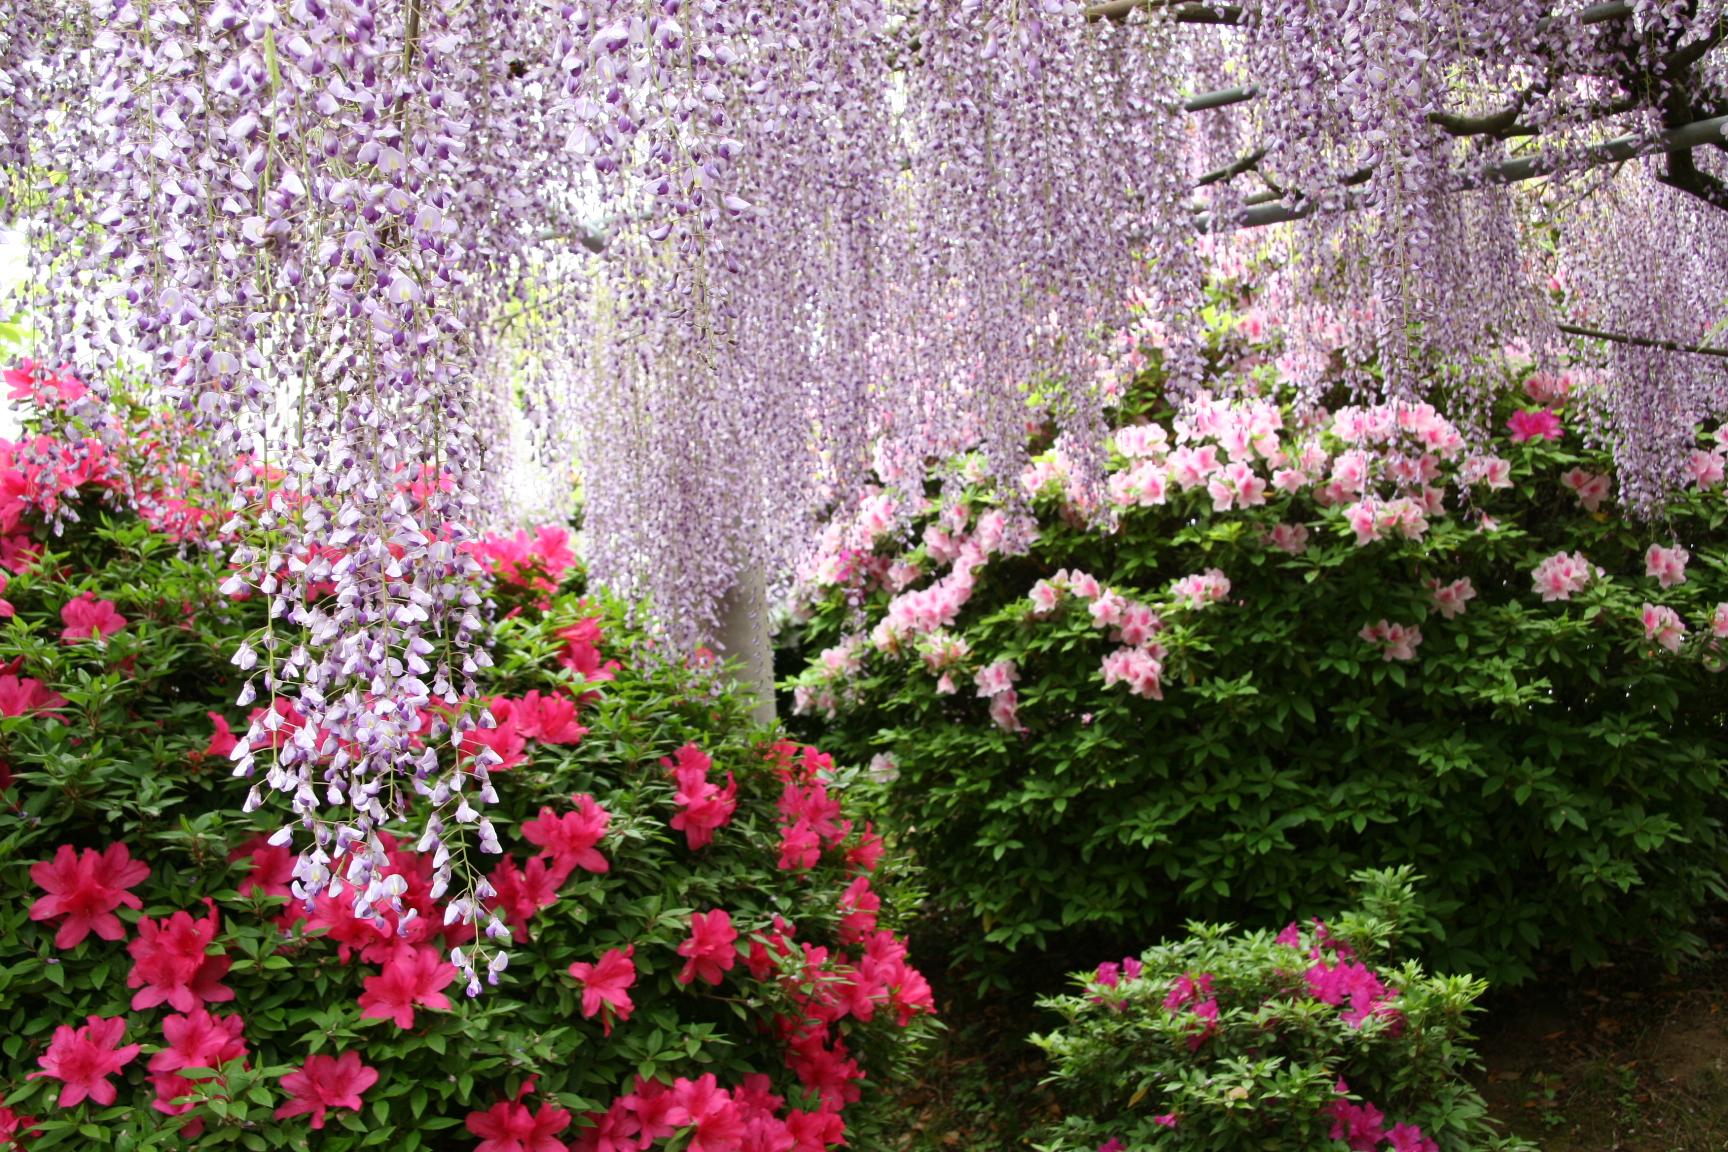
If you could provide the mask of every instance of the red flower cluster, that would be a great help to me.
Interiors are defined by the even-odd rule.
[[[677,750],[672,758],[663,758],[661,762],[672,774],[677,785],[674,800],[679,809],[670,822],[671,828],[685,832],[689,849],[696,850],[706,847],[712,842],[715,831],[729,822],[737,806],[737,786],[732,774],[728,773],[724,789],[707,779],[713,761],[694,744],[686,744]]]
[[[525,530],[518,530],[512,535],[488,534],[478,541],[464,545],[497,580],[524,588],[550,593],[556,591],[565,573],[577,563],[570,545],[568,532],[559,526],[544,526],[537,529],[532,536]]]
[[[63,949],[77,946],[93,931],[102,939],[113,941],[124,939],[124,929],[114,910],[123,906],[141,910],[141,900],[129,890],[151,875],[147,864],[132,859],[126,844],[116,842],[100,853],[92,849],[76,850],[70,845],[60,845],[53,861],[33,864],[29,872],[33,881],[47,893],[32,904],[29,918],[39,921],[61,918],[55,937],[55,947]]]

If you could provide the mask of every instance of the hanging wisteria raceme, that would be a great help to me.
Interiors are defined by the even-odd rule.
[[[137,364],[211,437],[230,474],[237,591],[269,598],[271,626],[238,654],[261,710],[236,766],[291,807],[301,895],[350,887],[363,911],[385,901],[378,827],[414,810],[456,917],[485,920],[468,850],[496,847],[484,811],[494,754],[458,755],[483,654],[466,541],[504,507],[519,408],[544,468],[581,471],[591,573],[600,584],[647,597],[678,644],[716,637],[758,584],[784,579],[820,514],[874,471],[916,486],[929,459],[976,448],[983,466],[1018,476],[1031,426],[1057,434],[1078,492],[1100,483],[1114,339],[1131,302],[1148,312],[1175,389],[1200,379],[1193,309],[1210,232],[1298,220],[1268,245],[1287,265],[1271,302],[1290,318],[1310,309],[1356,327],[1292,345],[1279,363],[1300,382],[1344,348],[1359,392],[1439,399],[1467,423],[1511,354],[1601,359],[1587,397],[1621,456],[1629,503],[1653,508],[1680,470],[1680,432],[1721,402],[1719,364],[1669,347],[1720,339],[1724,212],[1724,0],[1491,0],[1461,8],[1427,0],[1187,1],[903,0],[568,0],[540,5],[429,0],[28,0],[0,29],[0,154],[5,214],[30,236],[44,360],[96,371]],[[491,945],[458,957],[477,991]],[[1611,179],[1602,164],[1653,155]],[[1538,196],[1516,183],[1548,173]]]
[[[1682,5],[1496,0],[1463,8],[1417,0],[1326,0],[1320,4],[1250,0],[1220,41],[1231,68],[1213,68],[1214,82],[1238,85],[1201,98],[1214,180],[1205,193],[1211,227],[1308,217],[1274,244],[1285,254],[1285,299],[1296,308],[1318,300],[1354,313],[1369,336],[1354,382],[1359,391],[1409,396],[1441,388],[1466,428],[1504,376],[1504,349],[1533,354],[1546,365],[1593,350],[1563,336],[1569,315],[1550,293],[1543,251],[1556,227],[1577,245],[1565,251],[1599,269],[1602,295],[1652,302],[1642,316],[1619,311],[1609,334],[1649,338],[1685,329],[1688,343],[1723,317],[1724,302],[1701,282],[1656,304],[1619,249],[1664,241],[1618,212],[1579,211],[1604,180],[1598,164],[1644,152],[1663,156],[1670,134],[1684,128],[1705,144],[1722,136],[1692,127],[1728,111],[1722,53],[1711,54],[1728,32],[1721,0]],[[1645,495],[1633,505],[1648,511],[1680,473],[1672,430],[1687,418],[1679,411],[1632,413],[1669,404],[1674,389],[1644,387],[1652,372],[1691,373],[1700,363],[1645,349],[1615,354],[1637,375],[1608,380],[1589,397],[1615,429],[1625,482]],[[1663,181],[1728,210],[1720,149],[1675,150],[1637,174],[1641,183]],[[1663,233],[1698,228],[1721,236],[1721,212],[1679,210],[1680,196],[1662,196]],[[1554,177],[1539,199],[1497,187],[1543,172]]]
[[[580,169],[542,119],[542,93],[498,48],[546,62],[554,32],[508,6],[308,3],[110,5],[43,18],[32,67],[56,83],[42,86],[26,139],[39,209],[26,215],[49,301],[45,343],[58,357],[98,365],[119,346],[148,358],[168,397],[203,416],[231,463],[237,570],[227,590],[268,596],[272,626],[235,656],[254,677],[239,702],[263,704],[237,754],[237,774],[261,776],[246,805],[283,792],[302,831],[295,889],[303,898],[350,888],[362,913],[395,899],[382,875],[381,825],[415,808],[454,916],[485,923],[492,940],[506,931],[479,909],[486,892],[467,854],[498,849],[484,810],[495,753],[449,754],[473,720],[457,710],[486,660],[467,540],[492,477],[482,450],[500,428],[486,335],[529,267],[534,234],[562,217],[572,180],[522,181],[517,163]],[[477,992],[481,948],[457,959]]]

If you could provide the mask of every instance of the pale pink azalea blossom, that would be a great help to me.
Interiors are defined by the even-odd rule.
[[[1465,613],[1467,602],[1477,596],[1472,582],[1467,576],[1444,585],[1437,580],[1431,580],[1429,584],[1435,606],[1442,617],[1449,620]]]
[[[1645,603],[1642,607],[1641,618],[1646,637],[1671,653],[1678,653],[1682,647],[1686,631],[1684,623],[1675,610],[1669,607]]]
[[[993,697],[1012,691],[1012,684],[1020,678],[1013,660],[998,660],[980,669],[974,676],[978,697]]]
[[[1292,555],[1299,554],[1306,550],[1310,533],[1305,526],[1297,524],[1280,523],[1273,526],[1269,535],[1269,543],[1273,548]]]
[[[1136,647],[1124,647],[1109,653],[1103,660],[1102,671],[1106,688],[1121,683],[1127,684],[1131,694],[1158,700],[1163,700],[1160,680],[1162,669],[1160,662],[1149,651]]]
[[[1606,475],[1590,473],[1580,468],[1572,468],[1561,476],[1561,483],[1575,494],[1580,504],[1585,510],[1593,513],[1599,511],[1602,503],[1610,493],[1610,481]]]
[[[1193,610],[1197,610],[1222,600],[1228,596],[1231,586],[1230,581],[1220,570],[1213,568],[1181,578],[1172,584],[1171,595],[1178,605]]]
[[[1533,572],[1534,590],[1539,593],[1544,602],[1565,601],[1584,589],[1596,572],[1582,553],[1557,552],[1541,561]]]
[[[1723,452],[1712,452],[1694,451],[1690,454],[1687,467],[1694,485],[1703,490],[1712,489],[1723,483],[1725,473]]]
[[[1671,548],[1665,548],[1652,544],[1645,554],[1646,575],[1657,580],[1664,589],[1687,582],[1685,570],[1691,554],[1678,544]]]
[[[1364,626],[1359,633],[1361,639],[1380,648],[1383,661],[1414,661],[1417,649],[1424,639],[1417,626],[1392,623],[1383,619],[1375,623]]]

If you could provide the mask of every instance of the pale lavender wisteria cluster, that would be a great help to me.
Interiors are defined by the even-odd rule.
[[[721,603],[752,569],[781,585],[820,517],[873,473],[902,484],[962,448],[1005,477],[1023,469],[1029,424],[1055,429],[1081,503],[1102,509],[1114,340],[1133,308],[1157,316],[1158,353],[1178,390],[1201,378],[1195,307],[1219,231],[1295,219],[1262,246],[1281,255],[1278,313],[1352,317],[1351,339],[1296,324],[1283,365],[1315,365],[1312,400],[1342,354],[1356,391],[1380,397],[1440,393],[1466,427],[1511,356],[1598,357],[1597,429],[1620,449],[1629,504],[1649,508],[1677,478],[1679,434],[1728,401],[1727,360],[1670,348],[1721,341],[1719,271],[1728,255],[1722,139],[1724,0],[1491,0],[1461,8],[1429,0],[1103,0],[571,0],[533,4],[437,0],[15,0],[0,32],[0,214],[28,231],[45,359],[99,372],[133,364],[202,423],[230,469],[237,590],[268,597],[272,625],[237,655],[263,711],[236,765],[292,807],[302,895],[344,885],[368,908],[386,899],[376,829],[414,809],[454,915],[483,921],[484,882],[465,867],[468,845],[491,850],[489,754],[455,757],[485,653],[468,540],[503,508],[513,424],[525,416],[545,466],[582,475],[588,558],[595,582],[647,599],[679,643],[714,634]],[[475,991],[484,949],[461,957]]]

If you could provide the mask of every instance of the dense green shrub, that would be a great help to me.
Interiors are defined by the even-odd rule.
[[[473,932],[445,922],[431,888],[433,849],[393,841],[391,891],[372,920],[355,915],[351,890],[307,904],[291,893],[291,853],[268,842],[267,814],[241,815],[247,782],[232,778],[228,749],[247,736],[230,656],[262,618],[260,602],[224,599],[221,560],[177,545],[140,521],[105,465],[90,476],[71,468],[64,505],[83,515],[54,538],[33,499],[5,506],[4,674],[0,676],[0,1149],[31,1133],[27,1148],[472,1149],[501,1152],[689,1147],[814,1152],[843,1140],[869,1144],[869,1095],[924,1029],[931,997],[892,930],[905,895],[874,831],[847,819],[825,757],[750,722],[747,702],[702,663],[642,655],[650,644],[619,608],[559,587],[561,536],[491,541],[487,555],[512,609],[496,622],[484,725],[468,738],[497,752],[500,802],[489,810],[506,855],[470,858],[515,938],[497,984],[470,1000],[446,956]],[[283,739],[299,724],[293,709],[276,702]],[[18,496],[9,454],[0,503]]]
[[[1568,425],[1567,392],[1591,381],[1530,376],[1498,400],[1478,448],[1425,405],[1350,408],[1298,427],[1263,347],[1220,335],[1216,379],[1247,398],[1173,406],[1149,369],[1123,399],[1106,493],[1079,486],[1059,448],[1041,453],[1022,479],[1030,511],[977,477],[970,457],[948,463],[917,492],[888,486],[836,521],[804,578],[801,626],[791,633],[807,665],[792,685],[808,736],[886,781],[880,800],[930,874],[960,958],[999,974],[1008,952],[1062,945],[1071,961],[1156,934],[1184,920],[1278,916],[1339,898],[1352,871],[1407,862],[1428,876],[1434,962],[1509,983],[1528,978],[1537,959],[1597,963],[1625,943],[1686,950],[1698,908],[1723,892],[1723,758],[1728,752],[1721,648],[1728,626],[1723,447],[1701,437],[1690,484],[1656,522],[1633,521],[1615,506],[1609,458]]]
[[[1033,1141],[1048,1152],[1139,1152],[1142,1148],[1215,1152],[1301,1152],[1348,1148],[1355,1152],[1467,1152],[1527,1146],[1498,1136],[1487,1118],[1484,1102],[1464,1077],[1473,1063],[1467,1019],[1485,985],[1466,976],[1428,976],[1415,961],[1389,964],[1415,903],[1408,870],[1359,874],[1365,890],[1358,906],[1327,922],[1292,923],[1281,932],[1235,932],[1227,925],[1190,924],[1189,935],[1079,978],[1084,993],[1050,999],[1044,1005],[1062,1014],[1062,1027],[1034,1040],[1049,1055],[1065,1118]]]

